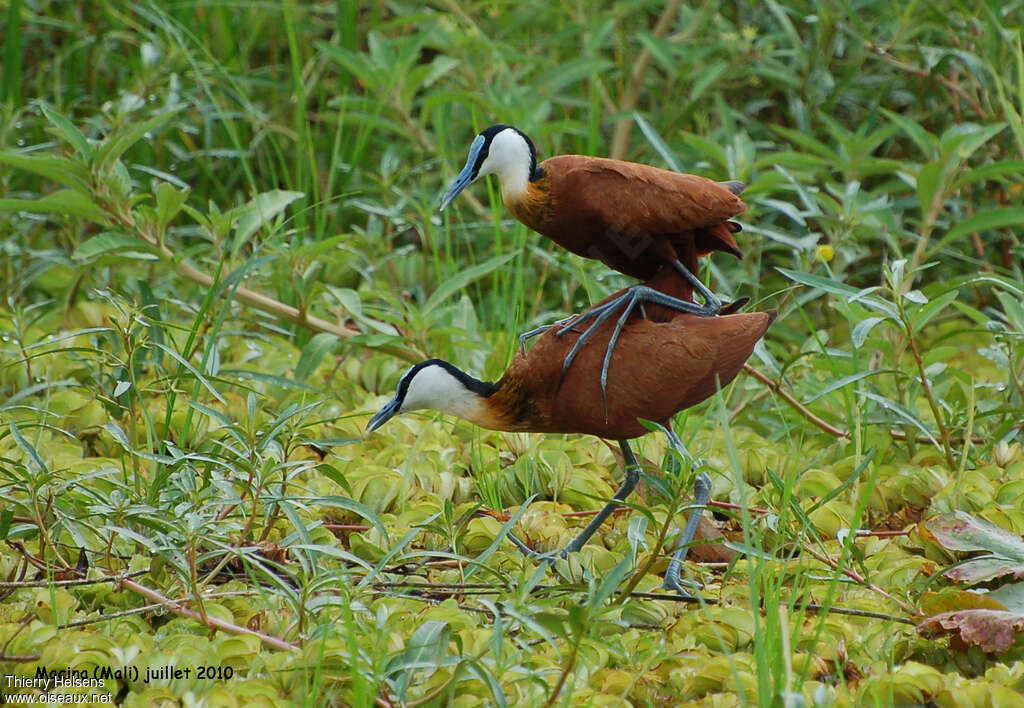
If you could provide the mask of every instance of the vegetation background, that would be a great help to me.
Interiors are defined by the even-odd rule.
[[[964,551],[991,547],[995,532],[977,518],[1007,529],[995,554],[1024,576],[1024,457],[1020,453],[1024,316],[1019,227],[1024,221],[1024,10],[1020,1],[620,2],[395,1],[87,3],[2,0],[0,105],[0,664],[8,676],[63,669],[113,671],[97,689],[124,705],[848,705],[1022,705],[1024,596],[1018,585],[986,576],[987,596],[961,591],[940,571]],[[486,378],[501,375],[521,331],[579,310],[628,281],[564,252],[511,220],[492,184],[477,187],[442,217],[436,204],[477,130],[500,121],[530,133],[544,156],[570,152],[618,157],[748,183],[741,261],[716,255],[706,271],[715,291],[781,312],[746,374],[714,400],[679,416],[675,427],[709,471],[736,559],[687,566],[706,600],[695,604],[642,594],[658,586],[689,481],[655,434],[642,441],[649,491],[576,557],[551,571],[519,556],[500,535],[513,525],[542,549],[558,548],[615,487],[621,460],[594,438],[495,434],[433,415],[405,416],[364,441],[363,428],[410,362],[437,355]],[[926,615],[986,605],[995,640],[979,639],[968,613],[926,635],[913,625]],[[975,544],[942,542],[941,525],[916,522],[958,509],[974,514]],[[146,668],[193,668],[188,676],[144,682]]]

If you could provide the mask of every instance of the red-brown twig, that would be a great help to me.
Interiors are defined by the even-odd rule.
[[[297,649],[298,646],[278,638],[218,619],[208,615],[204,621],[200,613],[185,607],[178,601],[170,599],[156,591],[129,579],[124,579],[121,585],[152,601],[160,604],[176,614],[199,621],[212,629],[218,629],[234,634],[239,634],[255,636],[263,643],[272,648],[285,651]]]

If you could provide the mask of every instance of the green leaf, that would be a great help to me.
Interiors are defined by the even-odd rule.
[[[21,8],[22,0],[9,0],[7,11],[2,65],[0,65],[0,102],[13,106],[21,106],[21,86],[24,79],[22,68],[22,59],[24,34],[21,21],[22,10]]]
[[[922,167],[919,171],[917,177],[917,195],[923,219],[931,212],[936,195],[940,194],[944,187],[945,164],[938,162],[932,162]]]
[[[920,431],[938,448],[939,444],[932,433],[920,419],[905,407],[883,396],[867,391],[863,391],[859,394],[864,397],[875,401],[880,404],[883,408],[892,412],[899,418],[915,427]]]
[[[297,381],[304,382],[320,363],[325,355],[334,350],[340,340],[338,336],[328,333],[318,333],[312,337],[303,349],[296,367],[294,376]]]
[[[947,140],[951,137],[959,138],[955,141],[955,156],[960,161],[965,161],[978,149],[1007,127],[1007,123],[1001,122],[982,126],[964,123],[953,126],[941,139],[940,145],[943,149]]]
[[[631,554],[626,554],[612,570],[604,576],[600,583],[589,599],[587,605],[591,608],[596,609],[605,603],[612,595],[629,572],[631,568],[633,559]]]
[[[507,706],[504,690],[498,680],[477,661],[469,661],[464,663],[468,671],[475,675],[480,682],[486,685],[491,692],[494,704],[500,708],[506,708]],[[492,614],[495,618],[495,625],[500,627],[500,613],[496,608],[491,607]],[[492,654],[496,652],[492,648]]]
[[[929,249],[928,254],[930,258],[939,250],[946,245],[969,234],[1024,224],[1024,207],[1011,207],[1009,208],[997,208],[979,212],[960,222],[950,230]]]
[[[32,155],[0,151],[0,163],[8,164],[12,167],[33,173],[85,194],[91,194],[88,184],[89,176],[88,170],[80,163],[66,158],[49,155]]]
[[[988,164],[962,172],[953,183],[953,188],[958,189],[969,184],[985,180],[995,180],[1006,177],[1013,178],[1007,181],[1016,181],[1024,171],[1024,160],[1008,160]]]
[[[464,580],[468,581],[477,570],[484,565],[493,553],[497,551],[502,542],[535,498],[535,494],[524,501],[522,505],[517,510],[504,524],[494,540],[475,560],[473,566],[467,569],[464,576]]]
[[[34,447],[22,436],[16,423],[12,420],[9,424],[10,431],[17,445],[25,452],[30,468],[37,472],[41,472],[45,473],[48,471],[44,462]]]
[[[103,232],[89,239],[80,245],[72,254],[72,259],[84,262],[88,262],[110,253],[128,250],[152,251],[150,245],[144,241],[136,237],[114,232]]]
[[[874,327],[885,319],[884,317],[872,316],[874,317],[868,317],[858,322],[851,333],[851,339],[853,346],[857,349],[861,348],[866,340],[869,333]]]
[[[418,535],[423,532],[425,527],[440,516],[440,511],[423,520],[420,525],[412,528],[403,536],[397,542],[380,560],[371,572],[364,576],[357,586],[359,588],[364,588],[370,586],[377,576],[391,561],[396,556]],[[387,534],[383,538],[388,539]]]
[[[712,161],[718,166],[722,168],[727,168],[729,164],[729,160],[723,147],[713,141],[696,134],[683,132],[678,136],[690,147],[697,150],[701,156]]]
[[[650,53],[652,57],[668,71],[673,72],[677,70],[679,62],[672,52],[675,47],[673,43],[663,38],[653,36],[648,33],[640,33],[637,38]]]
[[[362,302],[358,292],[349,288],[341,288],[328,284],[327,289],[356,321],[367,327],[390,337],[400,338],[400,333],[394,325],[363,315]]]
[[[88,160],[93,157],[93,149],[84,135],[70,120],[46,104],[40,103],[41,108],[45,116],[55,128],[58,136],[71,145],[76,152]]]
[[[913,139],[927,159],[935,157],[936,150],[938,143],[938,138],[924,129],[921,125],[909,118],[901,114],[883,108],[882,111],[889,119],[895,123],[909,136]]]
[[[882,312],[891,319],[898,320],[898,315],[893,305],[881,299],[869,295],[872,289],[859,290],[840,282],[811,274],[781,268],[776,269],[786,277],[799,283],[824,290],[833,294],[841,296],[849,302],[858,302],[868,307]]]
[[[679,172],[682,171],[676,156],[653,126],[638,113],[634,111],[633,116],[634,120],[645,137],[654,149],[665,162],[669,169]]]
[[[38,199],[0,199],[0,212],[10,212],[23,211],[34,213],[80,217],[96,223],[106,223],[107,217],[106,213],[83,193],[69,189],[62,189]]]
[[[149,132],[155,129],[167,121],[174,115],[182,110],[183,106],[178,106],[150,118],[140,123],[132,124],[126,129],[109,136],[97,149],[96,155],[99,167],[104,170],[111,168],[116,161],[129,149]]]
[[[884,374],[897,374],[901,372],[897,369],[879,369],[873,370],[863,371],[840,378],[814,394],[805,400],[804,403],[808,404],[834,391],[842,388],[854,382],[873,376]]]
[[[231,211],[236,220],[234,224],[235,234],[231,254],[236,259],[241,249],[261,226],[268,223],[284,210],[289,204],[305,196],[303,192],[287,190],[271,190],[258,195],[249,202]]]
[[[228,405],[224,398],[196,368],[176,351],[172,348],[162,343],[153,342],[152,345],[159,348],[164,351],[193,374],[203,387],[207,389],[218,401],[224,405]]]
[[[167,182],[160,182],[155,188],[157,221],[159,230],[162,233],[179,212],[187,199],[189,192],[187,188],[179,190]]]
[[[912,332],[916,333],[928,323],[933,318],[939,314],[954,301],[959,296],[959,291],[954,289],[934,298],[919,310],[911,315]],[[997,290],[997,297],[1000,293]]]
[[[833,164],[839,162],[839,157],[836,152],[824,143],[801,131],[783,127],[778,125],[770,125],[770,129],[806,151],[826,160]]]
[[[384,668],[384,673],[389,676],[402,672],[407,672],[417,669],[437,669],[443,665],[447,656],[451,632],[448,622],[437,620],[428,620],[418,627],[406,644],[406,648],[390,659]]]
[[[378,516],[367,506],[359,502],[349,498],[333,495],[319,496],[314,499],[319,506],[335,508],[350,512],[355,514],[367,521],[377,529],[383,538],[387,538],[388,534],[385,526]]]
[[[806,514],[809,515],[829,502],[837,497],[856,482],[874,459],[877,449],[873,447],[866,452],[862,461],[851,475],[840,485],[836,487],[806,510]]]
[[[1019,333],[1024,333],[1024,307],[1019,299],[1001,291],[996,291],[996,295],[1000,302],[1003,306],[1003,310],[1014,330]]]
[[[718,80],[730,66],[727,62],[719,61],[706,66],[702,66],[701,69],[694,78],[689,93],[689,100],[693,102],[700,100],[710,86],[714,86]]]
[[[548,70],[537,76],[537,82],[550,94],[557,95],[571,85],[601,74],[612,65],[609,61],[592,57],[576,57],[571,59],[563,60],[554,65],[549,66]]]
[[[446,279],[429,297],[423,308],[423,314],[427,316],[454,294],[476,280],[485,276],[494,270],[516,257],[516,252],[510,252],[492,257],[483,263],[463,269],[451,277]]]
[[[159,545],[153,540],[125,527],[113,525],[106,525],[104,529],[115,532],[118,535],[136,542],[148,549],[151,553],[155,553],[159,551]]]

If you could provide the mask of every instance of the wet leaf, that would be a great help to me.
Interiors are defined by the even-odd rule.
[[[303,192],[288,190],[272,190],[258,195],[246,204],[233,210],[235,218],[234,227],[235,233],[231,253],[233,258],[237,258],[242,248],[261,227],[268,224],[282,212],[291,203],[305,196]]]
[[[91,262],[105,255],[113,253],[123,253],[128,250],[146,252],[151,250],[151,245],[136,237],[116,232],[104,232],[93,237],[81,244],[72,254],[73,259],[84,262]],[[144,253],[148,258],[157,259],[157,255],[150,253]]]
[[[966,552],[987,551],[989,555],[973,558],[946,571],[946,576],[958,582],[975,583],[1011,574],[1016,578],[1024,578],[1024,541],[1018,536],[989,522],[962,511],[955,511],[924,521],[924,530],[947,550]]]
[[[980,647],[983,651],[999,653],[1007,650],[1013,645],[1015,634],[1024,630],[1024,615],[1007,611],[987,609],[970,609],[943,613],[930,617],[918,625],[918,630],[927,636],[944,633],[957,633],[967,645]]]

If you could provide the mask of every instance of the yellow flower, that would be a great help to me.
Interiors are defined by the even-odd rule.
[[[834,247],[828,244],[821,244],[816,247],[814,258],[822,262],[831,262],[835,255],[835,251]]]
[[[758,34],[757,28],[749,25],[745,25],[741,30],[741,35],[745,40],[750,41],[756,38]]]

